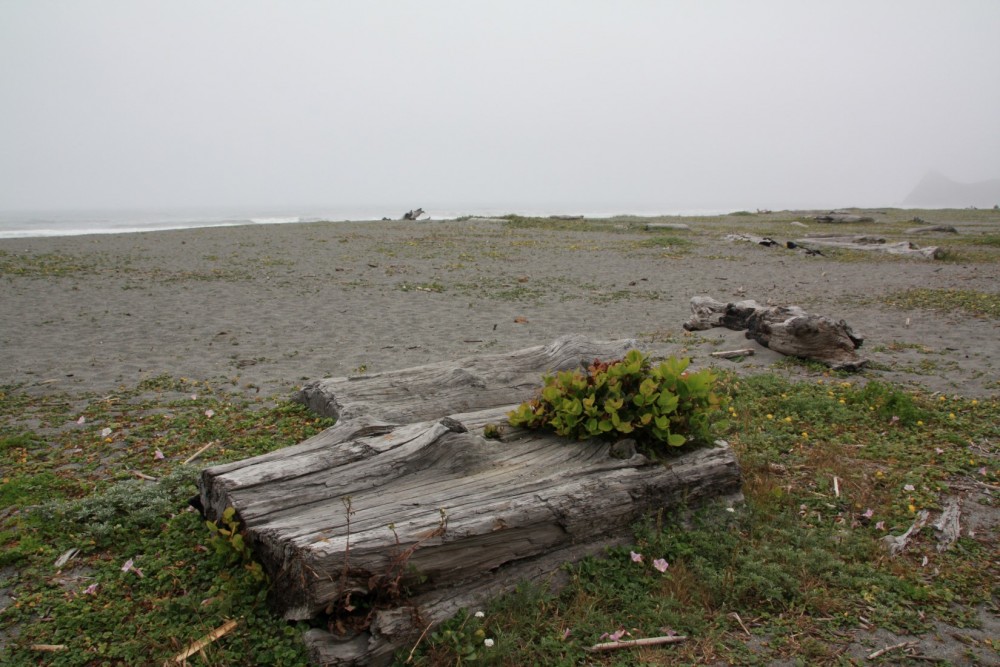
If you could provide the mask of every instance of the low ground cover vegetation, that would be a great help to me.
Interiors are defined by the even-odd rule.
[[[479,610],[468,610],[402,653],[399,661],[425,665],[454,664],[474,658],[488,664],[695,664],[721,660],[731,664],[765,664],[770,659],[791,655],[810,664],[837,663],[856,628],[879,627],[902,632],[926,632],[936,620],[974,628],[977,607],[994,605],[999,571],[994,531],[963,535],[949,550],[938,553],[932,531],[922,532],[903,554],[890,559],[882,538],[903,533],[922,509],[940,510],[946,496],[963,492],[989,503],[998,484],[996,401],[906,391],[889,384],[816,372],[812,380],[792,381],[770,373],[750,377],[720,376],[719,390],[727,399],[728,438],[737,452],[745,478],[745,504],[657,515],[635,527],[633,543],[565,568],[568,584],[558,591],[526,587]],[[198,471],[205,465],[242,458],[301,441],[331,424],[290,403],[248,398],[202,382],[162,377],[104,396],[37,395],[21,387],[0,388],[0,662],[13,665],[162,664],[229,620],[237,625],[202,651],[204,665],[303,665],[302,624],[288,625],[267,611],[267,578],[242,547],[237,526],[222,521],[213,532],[188,505]],[[672,633],[689,638],[672,646],[592,654],[585,650],[603,638],[640,638]],[[968,649],[996,651],[980,643]]]

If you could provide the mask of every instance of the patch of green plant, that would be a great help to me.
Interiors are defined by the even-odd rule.
[[[688,442],[703,443],[711,442],[714,433],[723,425],[720,418],[722,401],[715,392],[715,375],[708,369],[692,373],[686,371],[691,360],[672,357],[654,366],[646,355],[637,350],[630,350],[623,359],[607,362],[595,360],[586,371],[566,371],[543,377],[544,386],[538,397],[522,404],[507,416],[511,425],[534,429],[547,428],[559,435],[579,440],[596,437],[607,439],[634,438],[644,452],[653,457],[659,457]]]
[[[914,288],[891,294],[882,298],[883,302],[891,306],[903,309],[923,308],[947,312],[964,312],[977,316],[1000,318],[1000,294],[969,290],[947,289]]]
[[[976,626],[975,606],[992,601],[1000,569],[989,555],[998,549],[995,534],[963,535],[951,549],[939,553],[933,531],[921,531],[902,554],[890,558],[881,540],[905,532],[921,508],[938,509],[951,481],[994,483],[998,478],[996,444],[1000,427],[990,416],[1000,407],[997,400],[925,395],[886,384],[865,384],[829,376],[795,382],[774,374],[741,377],[723,373],[717,383],[731,397],[729,439],[743,469],[745,505],[733,509],[713,504],[690,511],[676,507],[636,524],[631,543],[567,567],[568,583],[558,591],[527,585],[487,605],[482,622],[483,633],[496,641],[487,653],[474,636],[455,643],[419,644],[414,652],[413,664],[456,664],[460,645],[476,644],[479,660],[489,664],[708,664],[759,665],[780,661],[835,662],[857,631],[869,624],[901,633],[927,633],[938,619],[959,626]],[[586,651],[589,646],[617,635],[626,640],[673,633],[689,636],[687,641],[668,647],[620,650],[604,656]],[[443,627],[454,629],[469,617],[464,613]]]
[[[262,570],[238,550],[235,526],[220,524],[231,535],[214,538],[186,501],[197,491],[193,481],[205,465],[259,454],[306,439],[334,422],[311,415],[303,406],[284,402],[270,404],[220,390],[213,383],[161,376],[102,396],[31,395],[18,387],[0,387],[0,420],[9,446],[0,450],[0,566],[11,567],[1,586],[14,601],[0,613],[0,635],[5,636],[0,661],[6,665],[35,665],[41,656],[54,665],[164,664],[188,645],[233,618],[237,628],[203,650],[207,664],[246,665],[301,665],[307,662],[301,639],[303,628],[290,625],[268,612]],[[30,648],[34,644],[64,645],[66,650],[43,655]],[[9,425],[27,419],[36,424],[30,434]],[[75,554],[58,569],[53,564],[66,553]],[[201,455],[190,464],[183,463],[201,449]],[[156,480],[136,479],[133,470]]]
[[[96,271],[96,264],[73,256],[57,252],[33,254],[29,253],[18,254],[0,250],[0,275],[5,275],[27,277],[57,277],[80,274],[88,274]]]

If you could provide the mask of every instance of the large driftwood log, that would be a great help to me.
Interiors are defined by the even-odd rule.
[[[868,363],[855,352],[863,344],[863,337],[855,334],[845,321],[809,314],[797,306],[763,306],[752,300],[723,303],[704,295],[691,298],[692,318],[682,326],[688,331],[703,330],[719,326],[738,331],[745,330],[747,337],[779,353],[818,361],[838,370],[858,370]]]
[[[727,443],[685,451],[661,465],[625,448],[627,459],[614,456],[608,443],[593,441],[575,443],[547,434],[511,428],[505,421],[510,405],[401,424],[387,424],[386,416],[420,413],[416,406],[366,415],[360,393],[346,401],[356,413],[301,444],[254,458],[206,469],[199,482],[205,516],[216,521],[229,506],[235,508],[247,541],[271,578],[270,602],[287,619],[325,618],[327,629],[312,630],[305,636],[313,661],[319,664],[386,664],[397,648],[412,644],[424,630],[489,597],[511,589],[521,580],[555,577],[561,565],[626,538],[633,522],[655,511],[739,495],[740,471]],[[396,373],[396,382],[382,382],[383,391],[364,395],[383,403],[389,394],[406,403],[407,392],[398,388],[400,379],[445,373],[443,364]],[[600,345],[577,340],[576,347],[560,364],[576,366],[603,345],[630,347],[629,341]],[[491,387],[472,381],[465,387],[471,404],[491,401]],[[568,348],[566,342],[491,358],[521,359]],[[502,440],[485,439],[485,425],[503,424]],[[472,358],[452,365],[452,369],[491,364]],[[338,400],[349,394],[354,385],[345,380],[338,388]],[[375,610],[352,617],[347,607]]]
[[[420,574],[413,598],[373,615],[361,641],[311,635],[312,650],[326,663],[338,664],[340,650],[365,645],[365,663],[386,655],[429,625],[444,620],[462,606],[511,587],[528,574],[552,573],[570,557],[598,551],[646,513],[738,493],[741,479],[733,453],[724,443],[683,453],[665,464],[652,463],[639,453],[625,460],[611,457],[607,442],[569,443],[555,436],[509,428],[502,441],[484,439],[483,426],[503,421],[507,407],[396,427],[368,428],[363,420],[342,422],[279,458],[269,455],[204,470],[201,482],[202,503],[209,519],[217,519],[228,506],[236,508],[248,542],[272,579],[271,605],[288,619],[307,619],[344,606],[347,600],[390,603],[403,575],[412,569]]]
[[[549,344],[506,353],[468,357],[450,362],[437,363],[401,370],[369,375],[324,379],[306,386],[294,397],[319,414],[342,419],[364,416],[389,422],[400,423],[432,419],[456,412],[465,412],[528,400],[539,387],[542,373],[579,368],[598,358],[605,360],[621,358],[636,345],[634,339],[606,342],[592,341],[580,336],[565,336]]]

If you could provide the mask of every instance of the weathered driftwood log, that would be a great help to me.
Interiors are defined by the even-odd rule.
[[[868,216],[863,216],[852,214],[835,212],[830,213],[814,217],[815,221],[823,223],[861,223],[874,222],[874,219]]]
[[[863,344],[863,338],[854,333],[844,320],[837,320],[824,316],[810,315],[798,306],[763,306],[752,300],[723,303],[709,297],[697,296],[691,299],[692,318],[682,326],[687,330],[703,330],[720,326],[738,331],[745,330],[747,337],[779,353],[814,360],[839,370],[858,370],[868,362],[855,352]]]
[[[875,236],[862,235],[858,236],[823,237],[812,236],[794,241],[799,245],[806,244],[866,251],[873,251],[914,257],[924,259],[940,259],[944,255],[943,250],[936,246],[930,246],[922,248],[908,241],[889,243],[883,238]]]
[[[443,417],[421,417],[404,424],[386,424],[387,419],[432,412],[451,401],[481,406],[501,396],[531,394],[539,388],[541,371],[579,365],[581,361],[622,356],[632,342],[596,343],[573,338],[515,353],[468,359],[353,380],[341,379],[320,406],[335,404],[342,413],[339,423],[303,443],[247,460],[208,468],[200,476],[200,499],[207,517],[216,521],[229,506],[235,508],[246,539],[271,579],[270,601],[277,612],[290,619],[322,618],[327,629],[314,629],[305,635],[312,660],[318,664],[386,664],[397,648],[413,644],[421,633],[464,608],[479,604],[527,579],[546,580],[556,576],[562,565],[627,538],[631,523],[655,511],[739,495],[740,477],[735,457],[726,443],[682,452],[662,465],[630,450],[595,441],[579,442],[509,427],[505,416],[514,404]],[[502,440],[484,438],[485,425],[503,425]],[[477,375],[491,369],[502,374],[517,366],[505,382]],[[427,389],[431,408],[422,408],[410,395]],[[440,380],[464,377],[464,393]]]
[[[417,220],[420,216],[424,214],[424,210],[421,208],[417,208],[417,209],[409,211],[403,214],[402,220],[411,221]]]
[[[931,233],[936,232],[957,234],[958,230],[954,226],[948,225],[931,225],[912,228],[906,230],[906,233],[914,234]]]
[[[362,638],[311,635],[312,650],[322,664],[374,663],[419,634],[428,625],[448,618],[459,606],[513,585],[533,569],[553,573],[569,556],[598,551],[643,515],[662,509],[738,493],[741,479],[733,453],[725,443],[686,452],[662,465],[637,454],[625,460],[611,457],[607,442],[572,443],[556,436],[508,428],[501,441],[483,439],[483,426],[504,421],[507,407],[395,427],[374,426],[362,419],[341,422],[303,444],[257,458],[207,469],[201,477],[201,499],[208,519],[217,519],[227,507],[235,507],[247,540],[272,580],[271,604],[288,619],[313,618],[324,613],[343,612],[341,632],[350,630],[353,621]],[[369,617],[353,619],[345,612],[349,605],[364,608],[370,604],[387,608]],[[400,599],[403,584],[411,586],[411,600]],[[363,658],[352,657],[345,663],[339,654],[351,655],[364,647]]]
[[[634,340],[599,342],[575,335],[560,338],[548,345],[528,348],[508,353],[474,356],[450,362],[437,363],[395,371],[369,375],[324,379],[305,386],[294,398],[320,415],[344,419],[360,416],[396,423],[404,423],[435,418],[457,412],[465,412],[528,400],[539,387],[543,373],[579,368],[598,358],[605,360],[621,358],[636,345]]]
[[[801,245],[791,241],[788,241],[783,244],[769,237],[765,237],[749,234],[730,234],[725,237],[726,241],[743,242],[748,242],[767,247],[783,247],[789,249],[798,250],[808,255],[823,255],[820,251],[807,247]]]

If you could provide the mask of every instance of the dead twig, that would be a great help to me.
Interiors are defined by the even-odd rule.
[[[867,656],[867,659],[873,660],[883,655],[893,651],[918,645],[919,641],[907,641],[894,645],[885,647],[872,653]]]
[[[723,358],[728,359],[739,358],[748,356],[752,356],[755,354],[755,350],[751,348],[740,349],[727,351],[719,351],[710,353],[710,356],[716,358]]]
[[[728,615],[733,618],[734,618],[743,630],[748,636],[752,636],[751,632],[747,628],[744,624],[739,614],[735,612]]]
[[[409,654],[407,659],[404,664],[410,664],[412,661],[415,652],[431,627],[432,627],[433,623],[429,623],[424,629],[418,638],[416,642],[412,648]]]
[[[67,646],[63,644],[33,644],[30,646],[31,650],[43,652],[58,652],[68,650]]]
[[[681,642],[686,640],[688,636],[671,635],[669,636],[664,636],[599,643],[585,649],[587,652],[598,652],[609,651],[624,648],[647,646],[661,645]]]
[[[201,651],[205,648],[230,632],[238,626],[238,620],[232,619],[212,631],[200,639],[191,644],[182,652],[173,658],[173,663],[183,663],[192,655]]]
[[[187,459],[183,463],[183,465],[187,465],[196,459],[209,448],[215,445],[217,441],[211,441],[202,447],[193,454]]]

